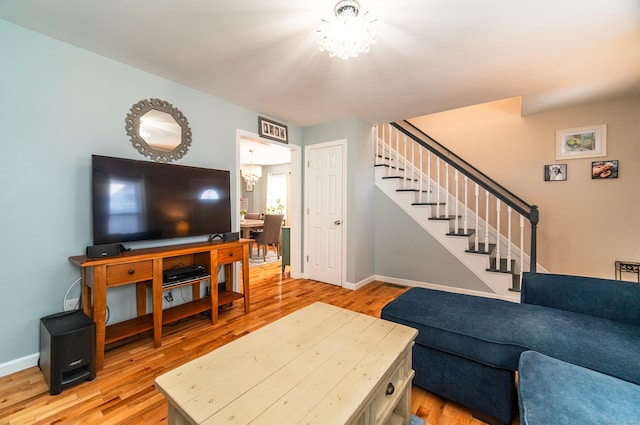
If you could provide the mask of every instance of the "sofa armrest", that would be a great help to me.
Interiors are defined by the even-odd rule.
[[[640,326],[640,284],[614,280],[577,276],[524,272],[523,277],[521,299],[521,303],[532,304],[595,316],[623,323]]]

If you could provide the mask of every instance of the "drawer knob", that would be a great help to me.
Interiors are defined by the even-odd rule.
[[[233,256],[233,252],[229,252],[228,256],[229,254],[229,257],[231,257]]]
[[[392,395],[394,393],[395,389],[393,384],[391,383],[389,383],[386,388],[386,395]]]
[[[133,269],[129,269],[128,273],[129,275],[133,275],[135,272],[135,270]]]

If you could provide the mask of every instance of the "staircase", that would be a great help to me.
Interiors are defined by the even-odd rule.
[[[522,271],[536,271],[535,252],[538,211],[536,206],[532,206],[523,201],[410,124],[405,121],[378,126],[374,131],[376,178],[376,185],[495,293],[508,298],[518,298]]]

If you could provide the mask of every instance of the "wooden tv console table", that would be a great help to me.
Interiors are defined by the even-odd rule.
[[[103,369],[105,345],[152,329],[153,333],[154,347],[161,347],[162,325],[199,313],[210,310],[212,323],[216,324],[218,317],[218,306],[230,303],[239,299],[244,299],[245,312],[250,312],[249,275],[249,240],[241,239],[233,242],[213,241],[134,250],[124,252],[118,256],[94,259],[83,256],[73,256],[68,259],[81,268],[83,311],[96,322],[96,370]],[[210,274],[205,277],[193,279],[172,285],[169,289],[191,284],[193,301],[162,310],[163,271],[179,266],[187,266],[196,264],[204,265]],[[107,289],[128,284],[136,284],[137,317],[121,322],[106,327]],[[234,276],[233,263],[242,261],[242,293],[232,291]],[[225,281],[226,289],[218,294],[218,266],[224,266]],[[153,307],[151,314],[147,313],[146,294],[147,286],[151,286]],[[200,290],[200,283],[210,279],[209,296],[201,297]]]

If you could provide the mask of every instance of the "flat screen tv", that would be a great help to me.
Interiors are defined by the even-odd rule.
[[[99,244],[181,238],[217,234],[231,231],[230,175],[229,170],[220,170],[125,159],[92,155],[92,193],[93,243]]]

